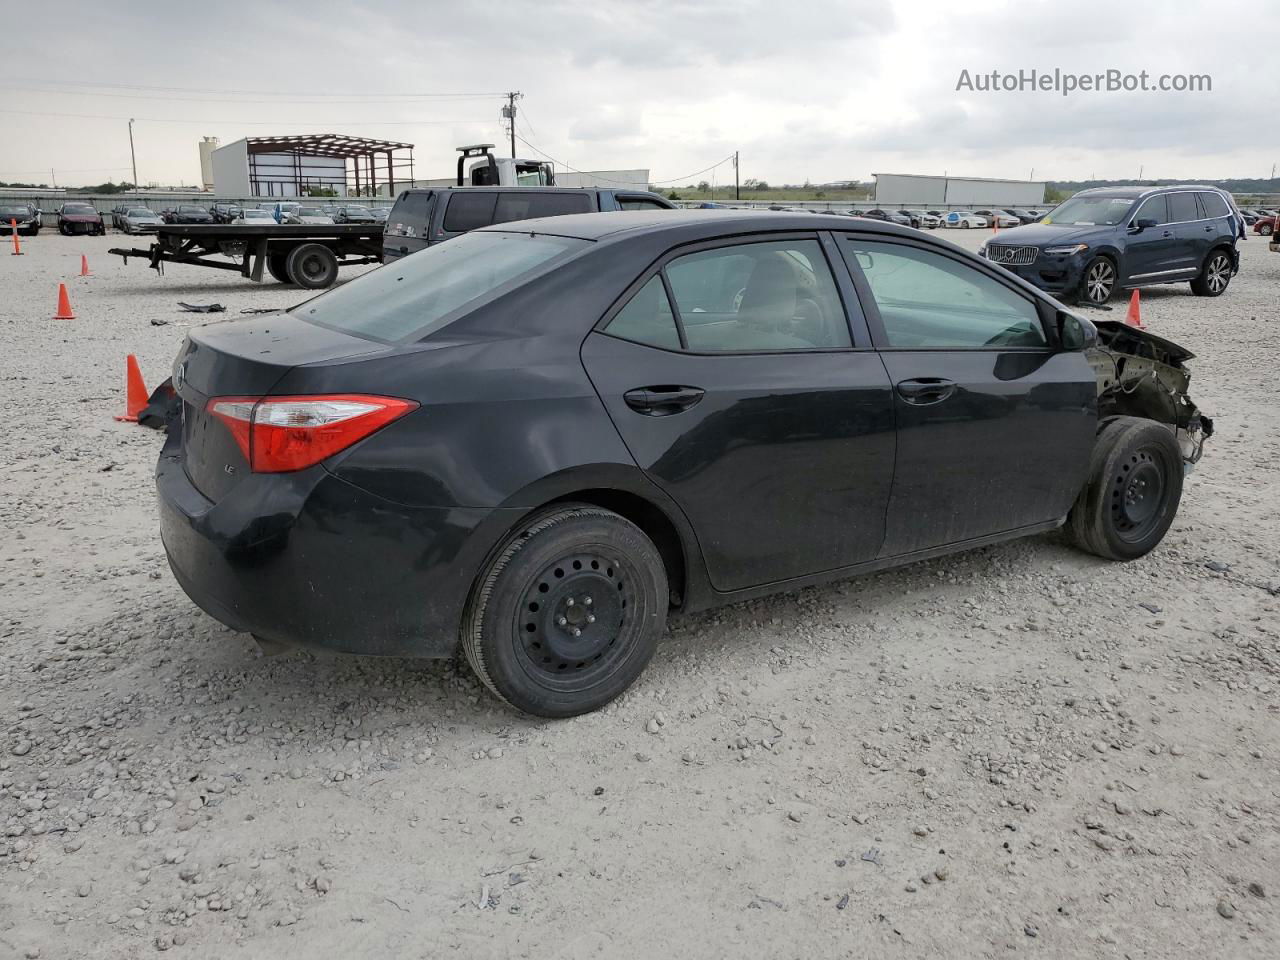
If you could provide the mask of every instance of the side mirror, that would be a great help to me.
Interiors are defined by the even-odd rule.
[[[1133,232],[1139,233],[1146,229],[1155,227],[1159,224],[1155,219],[1149,218],[1141,218],[1134,221],[1133,226]]]
[[[1095,347],[1098,342],[1097,331],[1093,324],[1084,318],[1061,309],[1056,316],[1059,343],[1064,351],[1083,351]]]

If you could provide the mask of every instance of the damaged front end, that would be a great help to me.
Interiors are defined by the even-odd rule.
[[[1199,411],[1188,395],[1190,373],[1183,363],[1195,355],[1177,344],[1139,328],[1115,321],[1094,321],[1098,338],[1097,346],[1087,350],[1088,360],[1097,377],[1099,420],[1115,416],[1134,416],[1165,423],[1174,430],[1188,471],[1202,456],[1205,441],[1213,435],[1213,421]]]

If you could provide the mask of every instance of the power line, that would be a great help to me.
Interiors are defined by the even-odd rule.
[[[5,88],[14,91],[25,91],[51,95],[110,98],[180,103],[212,103],[242,105],[274,104],[302,104],[327,105],[337,103],[371,105],[395,104],[470,102],[493,99],[487,96],[477,95],[403,99],[340,98],[326,97],[322,99],[286,99],[279,97],[268,99],[240,99],[225,97],[164,96],[151,94],[123,93],[83,90],[56,90],[35,86],[18,85]]]
[[[327,118],[316,122],[296,118],[269,120],[217,119],[189,119],[133,117],[139,122],[162,123],[249,125],[267,125],[318,126],[322,124],[327,127],[374,126],[410,126],[456,124],[474,125],[492,123],[490,119],[406,120],[335,120]],[[44,117],[56,117],[126,121],[131,118],[121,115],[111,115],[12,110],[0,109],[0,113]]]
[[[613,180],[593,174],[589,174],[553,157],[525,139],[517,135],[517,139],[536,152],[557,164],[573,172],[586,175],[590,175],[606,182],[624,185],[632,185],[628,182]],[[678,183],[707,172],[734,159],[734,153],[725,158],[701,170],[679,177],[661,180],[650,178],[650,184]]]
[[[179,93],[194,93],[244,95],[256,95],[310,97],[326,100],[332,95],[303,92],[288,92],[276,90],[228,90],[220,88],[199,88],[110,83],[94,81],[72,81],[40,80],[40,85],[47,86],[84,87],[130,90],[140,90]],[[337,95],[368,98],[407,99],[442,98],[492,98],[506,96],[501,92],[428,93],[412,92],[388,93],[368,93],[340,91]],[[20,88],[24,80],[30,84],[29,78],[0,78],[0,84]]]

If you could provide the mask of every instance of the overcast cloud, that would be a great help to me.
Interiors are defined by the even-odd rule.
[[[1119,4],[1111,0],[1061,2],[754,2],[436,3],[394,2],[54,3],[5,5],[6,55],[0,69],[0,180],[48,181],[52,167],[61,186],[131,177],[126,118],[134,116],[139,180],[191,184],[199,179],[197,143],[206,134],[230,142],[246,135],[334,132],[413,142],[418,176],[449,176],[456,144],[504,140],[498,92],[521,90],[519,135],[549,155],[580,169],[648,167],[654,180],[680,179],[740,149],[743,175],[780,183],[870,178],[872,172],[936,173],[1046,179],[1146,177],[1266,177],[1280,157],[1280,84],[1274,68],[1280,9],[1275,0]],[[1032,69],[1090,73],[1104,69],[1211,75],[1209,93],[957,93],[959,72]],[[695,178],[733,181],[727,165]],[[479,94],[475,97],[406,99],[406,94]]]

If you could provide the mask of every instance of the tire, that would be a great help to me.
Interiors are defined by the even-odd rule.
[[[623,693],[644,670],[665,627],[669,595],[665,569],[657,548],[638,527],[613,512],[587,505],[569,505],[549,510],[526,523],[498,554],[478,582],[462,622],[462,645],[469,664],[483,683],[510,706],[541,717],[562,718],[594,711]]]
[[[964,229],[970,229],[971,225],[967,220],[960,221],[960,226]]]
[[[1221,249],[1215,249],[1210,252],[1198,277],[1190,282],[1191,291],[1197,296],[1206,297],[1217,297],[1226,291],[1232,276],[1232,265],[1231,258],[1227,252]]]
[[[1106,423],[1098,433],[1092,453],[1087,481],[1072,508],[1066,527],[1067,537],[1080,549],[1107,559],[1127,562],[1145,555],[1160,543],[1176,516],[1183,485],[1182,455],[1172,429],[1155,421],[1130,417],[1119,417]]]
[[[285,267],[288,278],[294,283],[305,289],[320,289],[332,285],[338,277],[338,261],[336,255],[327,246],[317,243],[307,243],[294,248],[287,256]]]
[[[1079,300],[1090,305],[1103,305],[1112,297],[1117,286],[1118,275],[1115,263],[1105,256],[1098,256],[1089,261],[1084,270],[1080,281]]]
[[[59,230],[62,235],[67,236],[71,236],[71,230],[67,225],[63,224],[59,224]]]
[[[281,284],[292,285],[292,281],[288,275],[286,262],[287,256],[283,254],[268,255],[266,262],[266,269],[269,274]]]
[[[1273,230],[1272,226],[1269,224],[1265,224],[1259,228],[1258,232],[1263,236],[1268,236],[1272,234]]]

